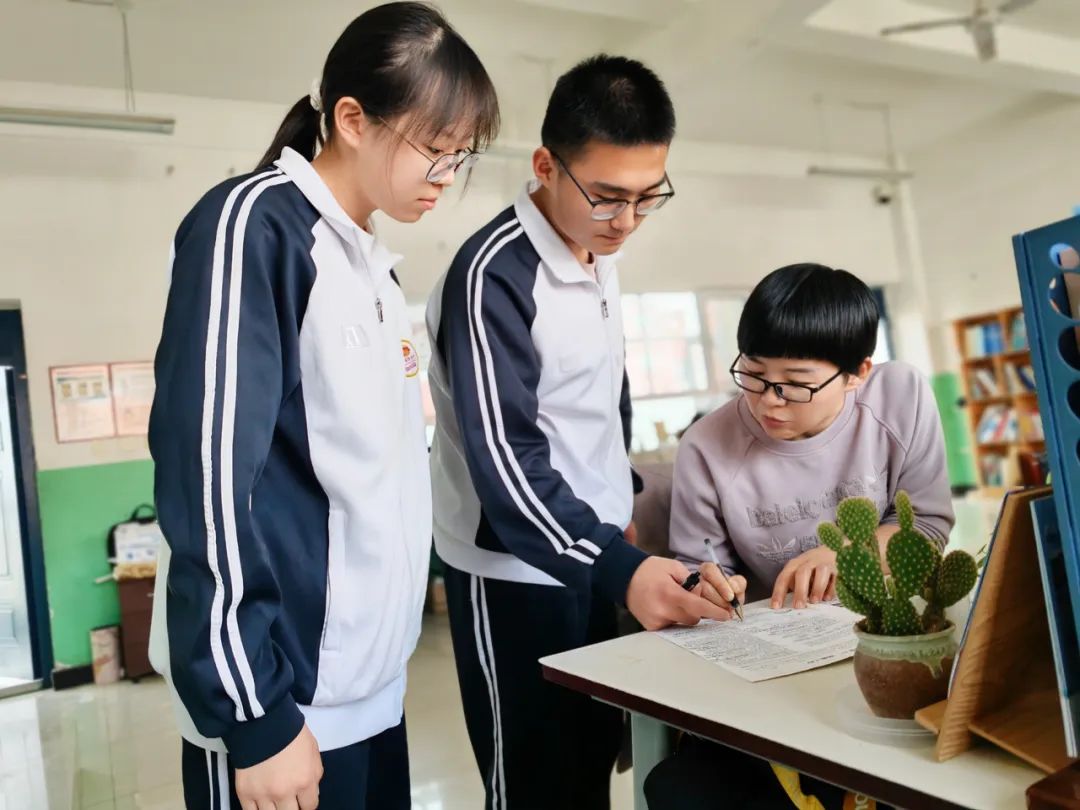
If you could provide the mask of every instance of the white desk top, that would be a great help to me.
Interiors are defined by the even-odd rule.
[[[1045,775],[993,746],[982,745],[943,764],[934,760],[932,742],[921,748],[897,748],[869,743],[852,737],[840,728],[836,708],[837,694],[855,682],[850,662],[757,684],[749,683],[653,634],[641,633],[542,659],[540,663],[551,670],[673,710],[826,759],[831,762],[975,810],[1014,810],[1026,808],[1025,789]],[[618,696],[597,693],[579,682],[575,687],[615,704],[673,721],[638,705],[626,706]]]

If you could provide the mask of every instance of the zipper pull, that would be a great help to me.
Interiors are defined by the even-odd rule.
[[[602,298],[601,303],[601,309],[604,320],[609,318],[609,313],[608,304],[606,298]]]
[[[383,306],[382,303],[381,298],[377,298],[375,303],[378,320],[380,324],[384,322]]]

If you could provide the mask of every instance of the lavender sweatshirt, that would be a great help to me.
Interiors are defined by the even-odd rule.
[[[707,558],[703,538],[712,538],[722,564],[748,577],[748,600],[767,597],[785,562],[819,545],[815,530],[820,522],[834,519],[837,503],[850,495],[872,498],[886,523],[896,523],[893,502],[898,489],[909,492],[917,517],[917,528],[943,545],[954,523],[941,424],[934,397],[926,379],[910,365],[894,362],[875,367],[865,385],[848,394],[842,412],[824,432],[796,442],[771,439],[754,419],[742,395],[695,423],[681,439],[675,467],[671,508],[670,547],[679,559],[693,566]]]

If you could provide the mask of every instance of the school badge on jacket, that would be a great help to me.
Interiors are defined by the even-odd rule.
[[[402,340],[402,348],[404,363],[405,377],[410,378],[415,377],[419,371],[419,358],[415,348],[411,342],[407,340]]]

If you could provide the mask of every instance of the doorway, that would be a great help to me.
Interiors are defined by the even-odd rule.
[[[21,311],[16,303],[0,302],[0,697],[25,691],[49,684],[52,659],[44,568],[44,560],[37,501],[36,470],[30,425],[29,398]]]

